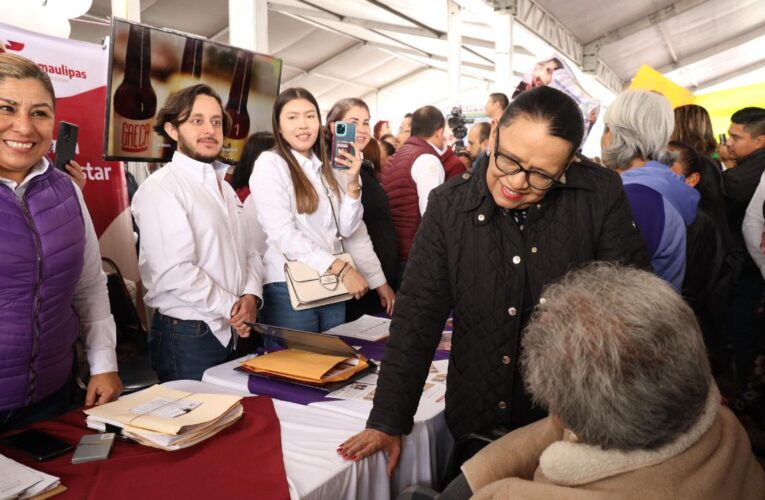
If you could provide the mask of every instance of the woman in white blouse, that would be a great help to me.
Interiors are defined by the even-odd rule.
[[[254,165],[250,186],[258,220],[266,236],[266,247],[264,257],[264,304],[260,318],[263,323],[314,332],[325,331],[345,321],[345,303],[338,303],[297,312],[291,306],[284,273],[285,257],[308,265],[322,274],[328,272],[337,275],[350,293],[358,299],[370,289],[368,279],[359,271],[335,256],[347,250],[356,261],[358,251],[373,247],[352,240],[369,239],[362,222],[363,210],[360,200],[361,190],[359,172],[361,167],[360,148],[355,148],[356,156],[345,153],[335,161],[348,170],[332,170],[327,153],[318,105],[314,97],[303,88],[288,88],[278,96],[273,109],[272,122],[276,143],[274,150],[263,152]],[[362,260],[376,259],[373,252],[371,256],[364,255]],[[363,236],[354,235],[361,227]]]

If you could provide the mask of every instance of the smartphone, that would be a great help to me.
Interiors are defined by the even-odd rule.
[[[84,463],[97,460],[107,459],[110,453],[115,437],[115,433],[97,433],[99,434],[83,435],[80,441],[71,460],[72,464]]]
[[[64,172],[66,164],[73,159],[75,155],[78,135],[78,126],[64,121],[60,121],[59,126],[58,133],[55,147],[54,166]]]
[[[339,152],[344,151],[352,155],[355,155],[354,145],[356,136],[356,126],[352,123],[340,121],[334,123],[334,130],[332,148],[332,167],[338,169],[346,170],[350,168],[336,163],[335,159],[341,156]]]
[[[725,145],[727,141],[727,137],[726,134],[722,133],[724,134],[719,134],[719,144],[724,145]]]
[[[34,430],[27,430],[2,439],[2,444],[19,451],[33,458],[38,461],[44,461],[61,455],[73,449],[73,445],[46,433]]]

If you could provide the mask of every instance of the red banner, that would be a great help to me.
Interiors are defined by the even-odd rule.
[[[49,74],[56,94],[55,130],[54,138],[60,121],[66,121],[80,126],[75,160],[86,170],[87,182],[84,191],[84,197],[98,236],[102,255],[110,258],[118,264],[124,276],[134,281],[138,280],[137,262],[123,165],[119,162],[108,162],[103,160],[104,125],[108,55],[101,45],[47,36],[0,23],[0,51],[18,54],[33,61]]]

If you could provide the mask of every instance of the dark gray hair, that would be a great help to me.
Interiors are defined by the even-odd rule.
[[[694,313],[678,294],[661,279],[648,272],[596,262],[566,275],[561,281],[546,288],[523,337],[521,363],[527,387],[536,402],[555,415],[585,443],[618,450],[656,449],[673,441],[695,423],[703,410],[711,382],[711,374],[706,351]]]
[[[606,166],[613,169],[628,167],[634,159],[665,162],[666,148],[674,129],[674,113],[668,100],[662,95],[652,92],[636,90],[621,93],[605,111],[604,123],[611,135],[611,140],[608,146],[602,147],[601,156]]]

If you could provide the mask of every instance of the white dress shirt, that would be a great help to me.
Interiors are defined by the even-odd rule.
[[[145,297],[146,304],[157,309],[163,314],[180,319],[205,321],[224,347],[231,340],[230,322],[231,310],[242,295],[250,294],[262,297],[262,265],[255,244],[250,244],[242,213],[242,205],[232,188],[224,179],[228,166],[218,162],[210,164],[197,161],[176,151],[171,162],[153,174],[140,186],[133,199],[132,210],[140,231],[139,273],[147,290]]]
[[[336,259],[335,255],[344,252],[337,234],[349,239],[362,224],[363,208],[360,199],[353,199],[345,195],[347,175],[332,171],[341,188],[340,199],[328,186],[324,186],[321,175],[321,162],[313,153],[307,158],[293,150],[292,153],[318,195],[318,208],[311,214],[298,214],[292,179],[287,162],[274,151],[263,152],[255,162],[249,184],[258,220],[266,236],[266,249],[263,260],[264,270],[264,283],[284,282],[284,257],[302,262],[323,274]],[[337,223],[334,219],[331,207],[334,207]]]
[[[117,371],[116,347],[116,327],[111,313],[105,275],[102,269],[101,258],[97,237],[90,216],[79,188],[74,184],[84,221],[85,231],[84,266],[76,286],[72,304],[79,317],[81,331],[91,375]],[[50,164],[44,156],[41,161],[35,166],[20,184],[0,176],[0,182],[10,188],[21,201],[32,179],[44,173]]]
[[[763,175],[749,204],[746,211],[742,226],[742,231],[747,249],[752,258],[759,268],[764,279],[765,277],[765,255],[760,248],[760,244],[765,226],[765,218],[763,218],[763,202],[765,202],[765,175]]]
[[[443,154],[448,146],[440,150],[428,141],[428,143],[437,154],[423,154],[416,158],[412,165],[411,171],[411,175],[416,185],[417,189],[419,208],[422,216],[426,209],[430,191],[444,182],[445,178],[445,172],[439,156]]]

